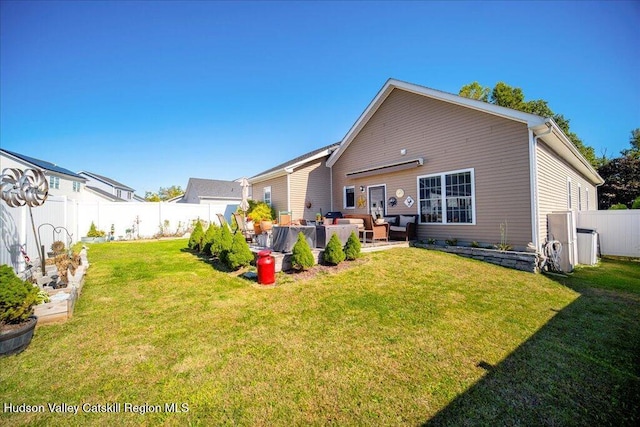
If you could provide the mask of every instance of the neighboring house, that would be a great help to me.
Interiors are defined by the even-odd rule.
[[[291,212],[293,220],[302,219],[310,220],[315,219],[317,213],[325,213],[331,210],[331,197],[330,186],[331,178],[330,171],[326,166],[327,159],[332,152],[338,148],[338,144],[332,144],[305,154],[247,179],[251,185],[254,199],[265,201],[278,212],[282,211]]]
[[[139,199],[135,198],[135,190],[132,188],[110,178],[92,172],[82,171],[77,174],[87,179],[86,187],[88,191],[102,198],[110,201],[125,202],[139,202]]]
[[[56,196],[66,196],[70,199],[75,200],[85,200],[87,196],[85,190],[86,178],[53,163],[3,149],[0,149],[0,171],[6,168],[31,169],[41,169],[45,174],[49,184],[49,195]]]
[[[457,239],[462,243],[477,242],[493,245],[501,240],[501,223],[507,226],[506,241],[516,248],[524,249],[530,241],[539,249],[547,237],[547,214],[556,211],[597,209],[597,187],[604,181],[578,151],[553,120],[405,82],[389,79],[355,123],[326,162],[331,171],[331,209],[351,213],[364,213],[381,210],[386,214],[419,214],[418,239]],[[323,197],[329,186],[314,189],[316,196],[305,197]]]
[[[203,203],[212,204],[222,203],[239,205],[242,199],[242,189],[240,183],[236,181],[214,180],[210,179],[190,178],[188,182],[186,190],[181,199],[178,203],[194,203],[199,204]]]

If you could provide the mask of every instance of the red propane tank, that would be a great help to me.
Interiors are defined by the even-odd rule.
[[[256,263],[258,272],[258,283],[264,285],[273,284],[275,281],[275,261],[274,257],[270,255],[272,250],[261,250],[263,251],[258,252],[258,259]]]

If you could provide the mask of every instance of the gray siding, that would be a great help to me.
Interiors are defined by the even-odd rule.
[[[543,143],[539,142],[536,148],[537,165],[538,209],[540,221],[539,228],[539,234],[540,242],[543,243],[547,237],[547,226],[546,215],[555,211],[565,211],[569,209],[569,201],[568,188],[571,187],[571,210],[597,210],[597,187],[588,181],[572,167],[556,156],[550,148]],[[580,198],[582,202],[580,207]]]
[[[343,210],[343,186],[352,185],[356,187],[356,198],[360,195],[359,186],[386,184],[388,200],[400,187],[405,192],[396,207],[388,207],[387,214],[418,213],[419,202],[417,176],[427,175],[465,169],[474,169],[475,179],[476,224],[426,224],[418,226],[418,238],[434,238],[440,240],[456,238],[461,242],[475,241],[490,244],[500,241],[500,223],[508,222],[508,242],[517,247],[525,247],[532,238],[528,140],[528,130],[525,124],[396,89],[388,97],[355,138],[333,167],[333,187],[332,200],[333,208]],[[425,161],[423,166],[403,171],[360,178],[347,178],[345,173],[372,166],[409,159],[423,157]],[[416,202],[412,208],[407,208],[403,202],[410,195]],[[364,213],[367,208],[361,209],[357,208],[349,212]],[[400,149],[406,149],[406,156],[401,156]]]

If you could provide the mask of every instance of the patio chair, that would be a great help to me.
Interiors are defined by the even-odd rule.
[[[254,230],[248,228],[247,224],[243,215],[239,213],[232,213],[236,221],[237,227],[234,234],[240,231],[245,238],[247,242],[251,242],[255,234]]]
[[[231,228],[227,222],[223,214],[219,214],[218,212],[217,216],[221,226],[227,226],[231,231]]]
[[[288,211],[280,211],[278,217],[278,225],[281,226],[287,226],[291,225],[292,217],[292,212]]]

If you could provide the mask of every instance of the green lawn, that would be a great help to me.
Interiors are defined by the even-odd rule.
[[[555,279],[507,269],[435,251],[407,248],[368,254],[351,269],[306,280],[280,274],[275,288],[264,288],[233,274],[221,272],[184,249],[186,240],[156,242],[95,244],[89,250],[90,270],[73,318],[64,324],[39,327],[30,346],[23,354],[0,359],[0,425],[158,425],[327,425],[632,425],[640,420],[640,263],[604,260],[598,268],[583,268],[568,279]],[[78,411],[77,415],[50,413],[47,403],[82,405],[92,410],[107,409],[94,406],[121,403],[116,413]],[[184,404],[189,412],[125,413],[126,405],[163,405],[171,403]],[[5,413],[6,404],[45,405],[45,413]]]

